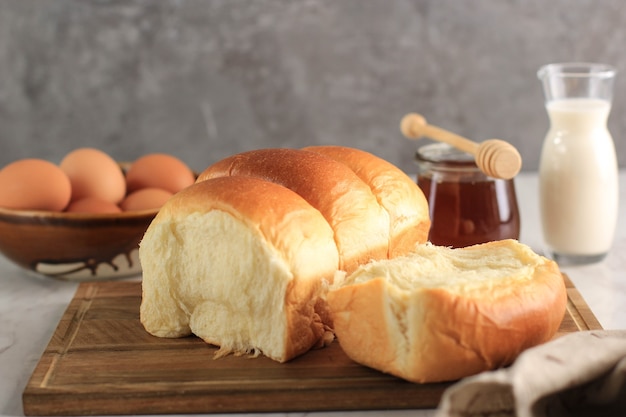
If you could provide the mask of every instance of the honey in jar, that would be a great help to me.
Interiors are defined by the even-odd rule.
[[[520,219],[513,179],[506,180],[489,177],[480,170],[475,163],[473,156],[443,143],[434,143],[417,148],[416,158],[419,168],[417,183],[424,193],[428,201],[431,220],[431,228],[429,234],[429,241],[436,245],[456,247],[463,247],[486,242],[510,238],[519,239],[520,227]]]

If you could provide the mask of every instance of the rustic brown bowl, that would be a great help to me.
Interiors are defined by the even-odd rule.
[[[138,245],[158,209],[110,214],[67,213],[18,210],[0,208],[0,251],[9,259],[26,269],[42,275],[61,279],[78,281],[115,279],[141,274],[141,269],[138,256]]]

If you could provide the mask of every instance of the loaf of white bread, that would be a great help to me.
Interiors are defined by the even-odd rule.
[[[417,382],[448,380],[510,363],[523,349],[552,339],[564,314],[566,296],[562,277],[555,263],[535,254],[528,247],[512,240],[455,250],[426,243],[430,223],[426,199],[413,180],[393,165],[369,153],[355,149],[335,146],[320,146],[303,149],[264,149],[233,155],[207,168],[193,185],[175,195],[160,210],[140,243],[140,259],[143,271],[141,321],[148,333],[162,337],[180,337],[193,334],[218,347],[217,356],[228,354],[263,354],[281,363],[334,340],[335,334],[345,352],[356,362]]]
[[[143,272],[141,320],[148,333],[163,337],[181,337],[193,333],[207,342],[220,347],[219,354],[263,354],[281,363],[332,340],[332,325],[325,299],[326,288],[337,270],[351,271],[373,259],[385,259],[407,253],[418,243],[426,242],[430,223],[426,199],[413,180],[395,166],[367,152],[349,148],[320,146],[304,149],[264,149],[238,154],[218,162],[200,174],[196,183],[172,197],[161,209],[145,233],[139,252]]]

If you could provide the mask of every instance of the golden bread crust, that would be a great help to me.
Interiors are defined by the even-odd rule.
[[[421,189],[401,170],[394,165],[368,152],[354,148],[328,145],[330,146],[313,146],[302,149],[323,154],[344,164],[354,171],[357,176],[370,187],[382,207],[388,212],[390,220],[390,242],[387,256],[389,259],[406,254],[412,250],[416,243],[425,243],[428,238],[430,223],[428,203]]]

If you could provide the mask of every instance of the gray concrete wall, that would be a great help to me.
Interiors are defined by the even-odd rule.
[[[179,156],[196,170],[235,152],[264,147],[298,147],[315,144],[340,144],[372,151],[412,173],[415,143],[403,139],[397,127],[401,117],[409,111],[422,112],[430,122],[477,140],[497,137],[512,142],[522,153],[525,170],[536,170],[541,143],[548,127],[541,88],[535,74],[541,64],[559,61],[600,61],[626,69],[626,13],[621,0],[548,1],[454,0],[149,0],[143,1],[31,0],[0,0],[0,166],[22,157],[42,157],[56,162],[73,147],[97,146],[120,160],[129,160],[148,152],[166,152]],[[618,76],[610,124],[622,168],[626,165],[626,70]]]

